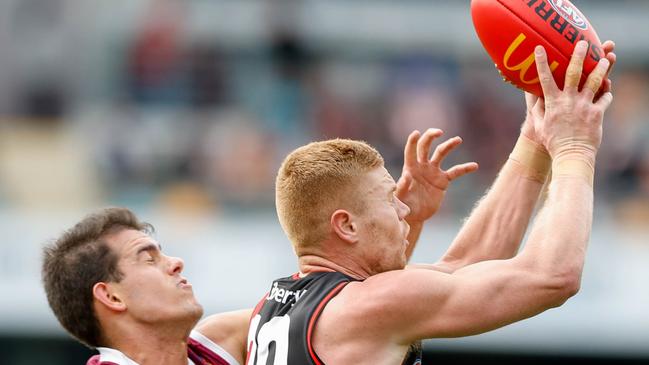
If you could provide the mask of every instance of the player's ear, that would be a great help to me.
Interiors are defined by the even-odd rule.
[[[126,310],[126,303],[122,299],[121,295],[111,283],[99,282],[93,286],[93,297],[106,308],[113,311],[121,312]]]
[[[342,240],[349,243],[354,243],[358,242],[358,225],[355,221],[353,215],[347,211],[342,209],[339,209],[332,213],[330,223],[332,229],[337,236]]]

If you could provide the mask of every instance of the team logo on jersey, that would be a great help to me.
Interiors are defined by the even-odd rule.
[[[269,293],[266,298],[267,301],[273,300],[279,303],[285,304],[288,301],[294,304],[308,291],[306,289],[302,290],[293,291],[278,287],[278,283],[274,281],[273,287]]]
[[[588,24],[585,18],[581,12],[573,5],[569,1],[565,0],[548,0],[550,4],[555,10],[559,14],[571,24],[576,27],[583,30],[588,30]]]

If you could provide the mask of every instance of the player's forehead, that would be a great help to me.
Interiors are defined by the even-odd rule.
[[[108,244],[114,252],[118,253],[118,255],[122,257],[132,255],[138,252],[140,248],[148,246],[155,247],[159,249],[160,245],[149,235],[138,230],[125,228],[118,230],[115,232],[106,236],[106,240]]]
[[[386,168],[381,166],[370,171],[368,173],[365,180],[362,184],[366,188],[368,192],[382,194],[392,191],[396,188],[396,184],[393,178],[387,170]]]

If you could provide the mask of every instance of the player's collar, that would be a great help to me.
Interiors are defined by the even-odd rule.
[[[119,365],[139,365],[138,363],[131,359],[120,351],[115,349],[104,347],[98,347],[97,349],[100,355],[100,365],[104,362],[108,362],[113,363]],[[188,360],[188,365],[195,365],[189,358]]]

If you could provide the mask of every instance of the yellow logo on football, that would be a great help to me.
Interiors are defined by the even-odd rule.
[[[506,52],[504,56],[503,62],[503,66],[508,70],[513,71],[520,71],[519,77],[522,83],[530,85],[540,82],[538,77],[534,79],[530,80],[526,80],[525,77],[530,67],[534,64],[535,58],[533,53],[528,56],[525,60],[520,63],[516,65],[510,66],[509,61],[512,55],[525,40],[526,38],[525,34],[521,33],[510,45]],[[559,62],[553,61],[550,68],[553,73],[559,65]]]

